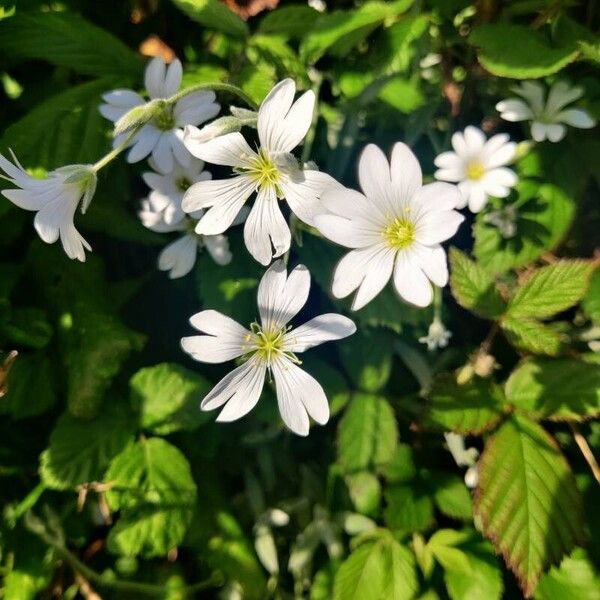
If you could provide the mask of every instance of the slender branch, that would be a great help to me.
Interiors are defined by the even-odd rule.
[[[200,83],[180,91],[167,100],[171,104],[192,93],[205,90],[217,91],[229,93],[241,99],[254,110],[258,110],[258,104],[247,94],[241,89],[231,84],[216,82],[209,82],[207,83]]]
[[[96,173],[103,168],[113,160],[128,147],[133,138],[135,137],[141,128],[141,126],[133,129],[127,136],[123,142],[118,146],[109,152],[98,161],[92,166],[93,169]]]
[[[570,427],[573,433],[574,438],[584,458],[588,464],[597,482],[600,483],[600,467],[587,441],[575,423],[570,423]]]

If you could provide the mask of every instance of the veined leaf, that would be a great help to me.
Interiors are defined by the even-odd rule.
[[[531,28],[520,25],[504,23],[483,24],[473,30],[469,41],[478,47],[478,57],[483,67],[494,75],[518,79],[538,78],[547,76],[559,71],[577,58],[579,50],[571,45],[563,47],[553,47],[542,35]]]
[[[13,60],[38,59],[60,66],[67,67],[84,74],[99,76],[115,75],[122,79],[134,80],[141,76],[142,64],[135,52],[122,43],[118,38],[78,16],[68,12],[29,12],[19,11],[16,15],[0,24],[0,52]]]
[[[548,418],[554,420],[580,420],[593,417],[600,414],[600,365],[569,358],[563,358],[552,360],[539,358],[521,362],[506,381],[506,401],[535,418]]]
[[[196,500],[197,490],[187,459],[178,449],[160,438],[142,439],[127,448],[114,458],[105,475],[104,481],[112,486],[106,496],[111,510],[121,510],[119,518],[109,534],[108,547],[111,552],[128,556],[141,555],[145,557],[162,556],[181,543],[192,518]]]
[[[589,261],[577,260],[561,260],[553,264],[545,266],[535,271],[518,289],[508,305],[507,314],[514,318],[525,318],[530,317],[542,319],[552,316],[569,308],[579,302],[586,293],[595,265]]]
[[[454,376],[448,375],[439,377],[435,382],[429,396],[430,403],[425,420],[427,424],[465,435],[470,434],[478,435],[493,428],[499,422],[503,415],[503,405],[504,401],[502,390],[493,381],[476,377],[463,384],[458,384]]]
[[[479,483],[475,496],[474,508],[476,517],[481,523],[483,533],[490,538],[510,568],[517,576],[526,596],[531,596],[544,569],[557,562],[577,544],[581,543],[584,534],[582,520],[583,506],[572,472],[553,439],[539,425],[528,419],[516,416],[505,423],[487,443],[479,464]]]
[[[390,460],[397,445],[398,433],[394,412],[388,402],[384,398],[373,395],[363,394],[357,394],[352,399],[338,427],[338,456],[339,462],[345,471],[349,473],[382,466]]]
[[[434,511],[433,504],[428,487],[418,474],[414,479],[406,483],[388,486],[385,490],[384,494],[387,504],[384,514],[384,519],[387,526],[401,534],[411,533],[428,529],[434,522]]]
[[[367,471],[363,471],[356,473],[350,474],[345,477],[346,484],[353,504],[357,512],[361,514],[374,516],[378,513],[381,497],[381,486],[377,476]]]
[[[406,548],[393,539],[389,532],[384,531],[376,537],[368,540],[359,545],[341,565],[335,577],[333,600],[410,600],[415,597],[418,587],[414,555]]]
[[[600,324],[600,269],[595,271],[591,279],[588,291],[582,303],[583,312],[596,324]]]
[[[292,5],[288,6],[282,6],[276,10],[268,12],[260,22],[259,27],[259,32],[264,33],[283,35],[296,39],[301,39],[312,27],[315,22],[320,16],[319,12],[307,5]]]
[[[73,489],[80,484],[101,480],[104,471],[111,459],[119,453],[133,438],[133,430],[123,415],[104,413],[92,420],[86,421],[64,414],[58,422],[50,437],[50,444],[40,457],[40,475],[44,483],[50,488],[60,490]]]
[[[246,24],[240,17],[230,10],[222,3],[217,0],[171,0],[175,5],[191,19],[208,28],[219,31],[237,38],[243,38],[247,37],[249,30]]]
[[[510,317],[502,319],[501,324],[502,328],[510,342],[517,348],[543,355],[555,356],[559,354],[564,342],[564,337],[554,324],[547,325],[532,319],[511,318]]]
[[[481,316],[492,319],[501,315],[505,308],[504,303],[496,288],[494,280],[484,269],[456,248],[451,248],[449,254],[450,271],[451,271],[450,283],[453,294],[459,304],[465,308]]]

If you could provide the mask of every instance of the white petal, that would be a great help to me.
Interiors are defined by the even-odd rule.
[[[422,187],[422,173],[420,165],[415,155],[406,144],[399,142],[393,146],[390,165],[391,180],[394,187],[403,198],[410,198]]]
[[[465,137],[463,132],[457,132],[452,135],[451,140],[451,144],[459,158],[464,159],[469,153],[469,149],[466,142]]]
[[[217,265],[226,265],[230,263],[232,259],[232,255],[229,248],[229,242],[226,236],[222,235],[216,235],[212,236],[206,236],[202,239],[207,250]]]
[[[504,136],[502,136],[502,140],[498,140],[499,143],[491,144],[491,142],[495,142],[494,138],[499,136],[494,136],[489,141],[482,153],[482,161],[486,169],[490,169],[508,164],[514,160],[517,148],[516,143],[512,142],[503,143]]]
[[[173,170],[174,158],[173,160],[172,141],[172,136],[170,132],[162,132],[152,151],[152,158],[161,170],[165,172],[169,172]]]
[[[197,252],[197,241],[194,235],[186,235],[166,246],[160,254],[158,260],[158,267],[160,271],[169,271],[169,278],[173,279],[182,277],[188,274],[195,265]]]
[[[531,132],[533,139],[537,142],[542,142],[548,137],[549,125],[536,121],[534,121],[531,126]]]
[[[215,310],[210,309],[201,311],[192,316],[189,320],[190,324],[197,330],[209,335],[225,337],[231,341],[244,342],[246,335],[250,332],[231,318]]]
[[[517,122],[533,118],[533,113],[527,104],[521,100],[516,98],[510,98],[496,103],[496,110],[501,113],[501,118],[510,122]]]
[[[269,93],[262,103],[259,109],[258,114],[257,128],[261,146],[272,152],[288,152],[292,148],[285,150],[280,150],[280,144],[285,143],[285,134],[287,130],[285,120],[285,118],[291,108],[295,92],[295,82],[291,79],[285,79],[277,84]]]
[[[569,109],[564,111],[563,111],[557,115],[557,119],[567,124],[577,128],[581,128],[585,129],[594,127],[596,123],[594,119],[584,110],[580,109]]]
[[[69,258],[78,260],[81,262],[85,262],[85,249],[91,252],[91,247],[76,229],[73,223],[68,223],[60,229],[60,236],[62,245],[65,252]]]
[[[448,282],[449,273],[445,251],[441,245],[431,247],[421,246],[415,249],[415,260],[423,271],[428,279],[430,279],[433,283],[439,287],[444,287]]]
[[[433,296],[433,291],[430,283],[420,267],[405,252],[398,254],[396,261],[394,272],[394,285],[399,295],[408,302],[420,307],[428,306],[432,302]]]
[[[486,189],[490,186],[512,187],[517,184],[518,178],[514,171],[505,167],[500,167],[491,170],[486,173],[480,183]],[[490,191],[490,195],[494,195]]]
[[[336,215],[328,214],[317,215],[315,220],[315,224],[323,236],[338,244],[350,248],[363,248],[380,242],[382,238],[382,230],[374,227],[373,224],[359,218],[351,220]]]
[[[355,289],[359,287],[372,263],[379,253],[386,248],[383,243],[364,248],[353,250],[345,255],[338,263],[334,271],[332,286],[332,294],[337,298],[343,298],[352,293]]]
[[[77,203],[78,198],[60,195],[54,200],[44,205],[36,214],[34,220],[34,226],[40,237],[46,243],[55,243],[59,237],[60,229],[73,222],[73,218]]]
[[[385,213],[364,195],[354,190],[341,186],[327,190],[320,199],[324,209],[336,215],[353,220],[358,219],[366,220],[376,225],[384,226],[387,221]]]
[[[531,107],[533,114],[540,114],[544,109],[544,86],[536,81],[524,81],[512,90],[526,99]]]
[[[190,94],[177,102],[174,108],[174,114],[177,124],[182,127],[188,125],[195,126],[215,117],[220,112],[220,105],[215,102],[216,95],[211,91],[202,91]]]
[[[196,160],[187,149],[183,142],[183,129],[174,129],[171,133],[171,145],[173,154],[178,164],[187,169],[192,162]]]
[[[158,141],[161,135],[161,131],[150,125],[145,125],[134,139],[135,140],[127,156],[127,161],[130,163],[134,163],[147,157],[152,151],[155,145]]]
[[[453,210],[437,211],[427,213],[420,218],[417,223],[416,238],[420,243],[427,245],[438,244],[452,237],[457,231],[460,225],[464,220],[464,216]]]
[[[287,275],[286,267],[282,260],[278,260],[265,272],[259,284],[257,298],[259,311],[263,328],[267,330],[278,330],[285,326],[300,310],[306,302],[310,287],[310,273],[304,265],[299,265]]]
[[[102,95],[103,100],[108,104],[118,107],[129,109],[145,103],[144,99],[137,93],[128,89],[116,89]]]
[[[557,142],[563,139],[566,133],[566,127],[561,124],[551,124],[547,126],[546,133],[549,141],[553,142]]]
[[[461,199],[460,203],[456,207],[457,209],[461,209],[466,207],[470,196],[470,191],[473,186],[470,180],[460,182],[457,186],[461,195]]]
[[[419,207],[421,214],[434,211],[447,211],[458,207],[461,201],[461,195],[457,186],[451,184],[439,182],[434,182],[423,186],[413,197],[413,204]]]
[[[330,190],[341,187],[339,183],[326,173],[315,170],[307,170],[303,170],[302,181],[282,181],[281,186],[285,197],[292,211],[302,221],[310,225],[314,225],[314,217],[324,211],[321,197]]]
[[[103,104],[99,106],[99,111],[102,116],[110,121],[115,122],[119,119],[130,110],[124,107],[113,106],[108,104]]]
[[[291,233],[288,225],[281,212],[274,188],[270,187],[264,188],[258,190],[256,199],[244,226],[244,238],[246,246],[254,258],[263,265],[268,265],[274,257],[281,256],[289,249],[291,241]]]
[[[488,196],[483,186],[478,182],[476,183],[472,183],[469,190],[468,202],[469,210],[474,213],[478,213],[483,209],[487,202]]]
[[[546,113],[549,115],[554,115],[567,105],[583,96],[583,89],[579,87],[572,87],[564,81],[558,81],[551,87],[546,104]]]
[[[353,321],[342,315],[334,313],[328,313],[316,317],[286,334],[284,340],[284,347],[286,351],[297,352],[303,352],[308,349],[328,341],[342,339],[351,335],[356,332],[356,326]]]
[[[317,423],[324,424],[329,420],[329,408],[326,396],[320,384],[311,376],[286,358],[283,357],[273,363],[272,369],[275,379],[278,404],[282,419],[289,429],[298,435],[305,436],[309,434],[309,422],[307,412]]]
[[[216,419],[219,422],[230,422],[238,419],[244,416],[248,413],[255,407],[259,400],[264,386],[265,372],[265,366],[254,362],[250,359],[250,366],[246,376],[237,383],[237,388],[235,392],[228,401]]]
[[[384,153],[375,144],[370,144],[365,147],[359,158],[358,171],[358,175],[360,186],[365,196],[381,205],[387,206],[391,192],[391,182],[390,167]]]
[[[1,193],[18,207],[25,210],[36,211],[41,209],[45,203],[44,198],[49,194],[40,194],[33,190],[9,189],[11,190],[3,190]],[[58,190],[50,192],[52,198],[56,197],[61,192]]]
[[[464,167],[461,165],[460,167],[456,167],[439,169],[434,173],[434,177],[439,180],[443,181],[454,182],[458,182],[464,179],[465,175],[464,171]]]
[[[466,145],[470,153],[476,153],[481,151],[486,141],[485,134],[479,128],[472,126],[467,126],[464,131],[464,137]]]
[[[268,150],[279,152],[289,152],[299,145],[305,137],[311,125],[314,110],[315,100],[315,95],[313,91],[309,90],[303,94],[296,100],[287,114],[284,120],[282,133],[278,135],[277,141],[275,147],[268,147]]]
[[[148,64],[145,71],[145,86],[148,93],[151,98],[160,98],[164,97],[164,85],[166,70],[166,66],[164,60],[159,57],[154,57]]]
[[[447,151],[440,154],[435,158],[434,163],[437,167],[444,169],[459,169],[462,165],[462,160],[456,153],[451,151]]]
[[[179,89],[182,79],[182,64],[178,59],[174,59],[167,68],[163,88],[163,93],[164,97],[169,97],[174,95]]]
[[[371,260],[367,270],[354,298],[352,304],[352,310],[358,310],[362,308],[377,296],[385,286],[391,277],[394,263],[395,250],[387,248],[382,248]]]
[[[184,137],[184,143],[192,155],[205,161],[213,164],[238,167],[248,167],[250,163],[250,159],[257,157],[256,153],[252,150],[242,135],[238,131],[221,136],[215,138],[207,142],[199,143],[189,136]]]

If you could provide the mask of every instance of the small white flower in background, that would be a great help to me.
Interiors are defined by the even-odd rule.
[[[268,371],[274,376],[278,406],[284,423],[298,435],[307,435],[309,431],[309,415],[319,424],[325,424],[329,418],[328,401],[320,384],[300,367],[296,354],[328,341],[345,338],[357,331],[354,323],[343,315],[331,313],[318,316],[294,330],[287,324],[301,309],[307,300],[310,286],[310,274],[305,266],[299,265],[288,275],[283,261],[278,260],[263,275],[258,288],[258,306],[261,322],[252,324],[249,330],[226,316],[213,310],[205,310],[191,317],[190,323],[204,335],[182,338],[182,349],[200,362],[218,363],[244,357],[243,364],[224,377],[202,401],[201,408],[208,411],[223,407],[216,421],[226,422],[236,420],[247,414],[258,403]]]
[[[448,448],[458,467],[470,467],[474,466],[478,458],[479,454],[478,450],[474,447],[466,448],[465,445],[464,437],[453,432],[446,432],[444,435]]]
[[[151,155],[161,172],[169,172],[173,167],[175,158],[183,167],[189,165],[191,157],[183,143],[183,128],[187,125],[198,125],[216,116],[221,108],[215,101],[216,95],[211,91],[199,91],[188,94],[173,105],[167,105],[156,114],[153,119],[142,127],[132,141],[132,146],[127,156],[128,162],[133,163],[141,160]],[[167,67],[162,58],[156,57],[148,63],[145,73],[145,85],[150,99],[165,99],[174,95],[180,88],[182,77],[182,66],[180,61],[176,59]],[[117,89],[103,95],[104,104],[99,107],[100,113],[109,120],[116,122],[134,107],[145,105],[147,100],[133,90]],[[113,147],[121,146],[129,133],[123,133],[116,136],[113,142]]]
[[[158,233],[183,232],[182,236],[169,244],[159,253],[158,264],[159,270],[168,272],[169,278],[173,279],[183,277],[191,271],[195,264],[199,248],[205,248],[215,262],[220,265],[230,264],[232,258],[227,237],[223,235],[206,236],[195,233],[194,229],[198,219],[202,216],[203,211],[184,216],[180,221],[168,224],[165,220],[165,210],[162,202],[155,204],[150,197],[142,202],[142,208],[139,213],[140,219],[145,227]],[[241,211],[233,224],[241,224],[247,216],[246,212]]]
[[[421,343],[426,344],[429,351],[433,351],[439,348],[445,348],[453,334],[448,330],[447,330],[441,320],[434,318],[429,327],[427,336],[421,337],[417,340]]]
[[[485,134],[477,127],[469,126],[462,132],[454,133],[451,141],[454,151],[443,152],[435,158],[435,164],[439,169],[434,174],[436,179],[457,183],[463,199],[458,208],[468,207],[474,213],[480,212],[487,202],[489,196],[502,198],[508,196],[512,187],[516,184],[518,179],[514,171],[505,167],[515,158],[516,144],[509,141],[508,134],[497,134],[486,140]]]
[[[396,143],[393,147],[390,164],[382,151],[372,143],[366,147],[359,160],[359,180],[363,193],[341,187],[326,191],[321,198],[324,207],[331,214],[320,214],[315,219],[316,225],[324,236],[341,245],[353,249],[338,264],[335,270],[332,289],[334,297],[343,298],[358,289],[352,305],[353,310],[359,310],[378,295],[392,276],[395,289],[402,298],[411,303],[422,307],[430,304],[433,298],[431,282],[440,287],[447,285],[448,275],[446,255],[441,243],[454,235],[464,217],[454,210],[461,197],[456,186],[437,182],[423,186],[421,168],[415,156],[404,143]]]
[[[239,132],[230,133],[201,144],[193,134],[185,137],[186,146],[194,156],[213,164],[232,166],[236,175],[230,179],[199,182],[188,189],[182,205],[187,213],[208,207],[207,212],[199,222],[196,231],[202,234],[219,234],[226,230],[249,197],[256,191],[256,198],[244,228],[245,243],[252,256],[263,265],[268,265],[272,259],[285,253],[290,247],[291,233],[277,201],[285,199],[295,215],[307,224],[312,225],[316,213],[320,211],[319,196],[325,187],[340,185],[327,174],[314,170],[302,168],[291,152],[304,138],[311,124],[315,99],[313,91],[307,91],[294,103],[295,85],[291,79],[286,79],[275,86],[261,104],[258,114],[257,126],[260,147],[256,153]]]
[[[466,485],[469,489],[474,489],[477,487],[479,479],[478,468],[477,463],[467,469],[464,476],[464,480]]]
[[[515,236],[517,231],[517,208],[513,203],[500,209],[491,211],[484,215],[484,222],[489,224],[497,228],[504,239],[509,239]]]
[[[182,166],[175,163],[172,170],[163,172],[152,158],[148,161],[154,171],[145,172],[142,176],[145,182],[153,190],[149,193],[149,198],[154,209],[162,212],[162,217],[166,225],[180,223],[186,215],[181,206],[184,194],[190,186],[199,181],[206,181],[212,178],[210,172],[203,170],[204,165],[202,161],[192,158],[188,166]]]
[[[585,129],[594,127],[596,122],[585,110],[574,108],[565,108],[570,104],[583,96],[583,89],[579,87],[572,87],[564,81],[559,81],[552,85],[546,99],[545,88],[541,83],[533,81],[526,81],[511,89],[521,98],[510,98],[497,103],[496,108],[500,113],[501,118],[509,122],[531,121],[531,135],[535,141],[541,142],[547,139],[552,142],[557,142],[563,139],[566,133],[566,125]]]
[[[28,174],[13,153],[11,162],[0,154],[0,177],[19,187],[15,189],[3,190],[2,194],[17,206],[23,209],[37,212],[34,219],[34,226],[40,237],[45,243],[54,243],[60,238],[65,252],[69,258],[85,262],[85,250],[91,251],[91,247],[74,226],[74,214],[80,202],[82,213],[87,209],[96,189],[97,177],[92,165],[69,165],[49,172],[45,178],[39,179]]]

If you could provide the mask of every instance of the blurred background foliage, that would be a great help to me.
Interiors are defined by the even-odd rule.
[[[189,362],[178,348],[190,315],[205,306],[247,323],[255,319],[255,291],[261,270],[244,249],[239,231],[231,235],[234,262],[222,268],[202,254],[192,275],[172,282],[154,268],[164,238],[143,228],[135,215],[146,190],[139,176],[144,167],[118,161],[102,172],[92,208],[77,222],[95,250],[84,265],[69,261],[57,245],[46,246],[35,237],[30,214],[0,200],[0,348],[3,352],[0,407],[0,568],[2,597],[8,600],[40,598],[293,598],[367,600],[538,598],[542,600],[599,599],[599,494],[591,453],[599,441],[600,379],[600,277],[593,259],[600,232],[599,176],[600,146],[597,131],[571,130],[563,142],[530,147],[515,166],[521,181],[509,199],[497,200],[462,227],[450,256],[452,283],[443,295],[443,319],[453,335],[449,348],[431,353],[416,340],[427,332],[433,311],[407,307],[389,289],[355,315],[360,331],[346,342],[309,353],[305,364],[327,390],[334,418],[302,440],[283,430],[271,390],[266,389],[256,411],[239,422],[223,425],[198,410],[199,401],[225,369]],[[0,1],[0,152],[12,148],[26,167],[37,174],[67,163],[93,162],[110,148],[110,124],[97,112],[102,92],[119,87],[142,88],[144,62],[151,55],[184,61],[184,86],[207,81],[232,81],[259,102],[276,81],[289,76],[319,95],[318,113],[302,157],[354,188],[357,155],[369,141],[387,150],[398,139],[412,146],[430,177],[435,155],[448,148],[451,133],[473,123],[488,133],[507,130],[516,141],[529,138],[522,125],[502,123],[493,107],[520,78],[564,78],[585,88],[584,105],[597,120],[600,115],[600,6],[575,0],[429,0],[297,2],[270,0],[78,0],[54,2]],[[290,260],[308,265],[314,282],[306,314],[349,306],[328,296],[332,269],[341,251],[307,231],[300,231]],[[462,480],[473,453],[458,467],[442,434],[452,431],[481,453],[474,492]],[[485,215],[508,204],[516,208],[516,235],[506,239]]]

